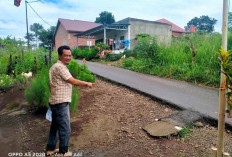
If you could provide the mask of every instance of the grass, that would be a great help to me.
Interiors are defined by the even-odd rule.
[[[191,130],[195,128],[193,124],[191,124],[191,125],[183,127],[178,133],[177,137],[180,138],[190,138],[191,134],[190,135]]]
[[[12,110],[19,107],[20,105],[17,103],[13,103],[7,106],[7,110]]]
[[[139,42],[134,50],[137,55],[124,59],[120,65],[120,67],[131,70],[143,73],[180,80],[182,80],[198,84],[203,84],[209,86],[218,87],[220,79],[220,66],[218,61],[218,57],[216,53],[219,49],[221,45],[221,34],[212,33],[210,34],[195,34],[190,37],[194,46],[196,50],[195,62],[192,62],[192,50],[189,38],[173,38],[170,46],[161,45],[157,45],[155,41],[151,42],[150,40]]]

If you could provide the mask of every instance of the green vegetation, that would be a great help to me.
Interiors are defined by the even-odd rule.
[[[219,51],[218,56],[219,56],[221,67],[222,65],[223,72],[226,76],[226,88],[227,92],[226,90],[227,96],[227,108],[226,112],[228,113],[228,117],[231,117],[232,115],[232,91],[231,93],[232,87],[232,64],[231,59],[232,61],[232,56],[231,51],[227,51],[223,50],[223,49],[222,47]]]
[[[111,61],[118,61],[121,57],[122,59],[123,54],[122,53],[118,54],[113,54],[107,53],[106,56],[106,60]]]
[[[22,47],[18,41],[10,38],[2,39],[1,40],[2,47],[0,47],[0,91],[5,91],[11,88],[15,83],[20,89],[24,89],[27,86],[25,90],[25,96],[27,101],[29,105],[33,105],[38,107],[38,109],[48,107],[49,95],[50,95],[49,86],[49,68],[57,61],[58,57],[57,52],[52,52],[51,64],[49,66],[48,59],[48,50],[41,48],[34,51],[24,51]],[[95,82],[95,77],[97,76],[91,74],[86,65],[79,65],[76,61],[71,61],[68,67],[72,75],[76,78],[84,81]],[[71,110],[77,112],[76,108],[78,104],[79,100],[79,88],[73,87],[72,101],[70,105]],[[27,77],[22,76],[22,73],[27,73],[32,71],[33,77],[28,81]]]
[[[72,50],[72,54],[74,59],[82,59],[84,58],[89,61],[90,60],[94,59],[98,59],[99,57],[99,52],[101,52],[103,50],[108,50],[109,48],[109,47],[102,43],[98,43],[98,44],[90,49],[88,48],[82,49],[82,50],[78,48]]]
[[[173,37],[172,42],[170,46],[160,45],[157,44],[156,38],[142,38],[138,40],[137,45],[134,50],[130,52],[131,56],[127,54],[128,58],[123,60],[121,64],[121,67],[131,70],[137,71],[142,73],[146,73],[159,76],[173,78],[173,79],[184,80],[190,82],[212,86],[218,86],[220,77],[220,65],[218,64],[218,60],[216,52],[220,48],[221,42],[221,35],[216,33],[204,34],[200,34],[196,33],[182,38],[177,38]],[[196,50],[194,58],[193,56],[194,52],[193,47]]]
[[[15,82],[13,77],[5,74],[0,74],[0,91],[3,90],[1,91],[5,91],[12,87],[14,85],[14,81]]]
[[[178,138],[186,138],[190,137],[190,133],[192,126],[187,126],[183,128],[179,131],[178,136]]]
[[[11,104],[7,106],[7,110],[12,110],[19,107],[20,105],[19,104],[14,102],[14,103]]]
[[[32,80],[28,87],[25,91],[25,96],[28,103],[39,107],[49,107],[48,103],[50,94],[49,89],[49,69],[47,68],[45,68],[43,69],[37,73],[35,78],[33,79]]]
[[[84,81],[93,82],[95,82],[95,78],[96,76],[91,74],[91,73],[88,69],[86,65],[80,65],[75,61],[73,60],[72,59],[67,67],[74,78]]]
[[[95,23],[110,24],[115,22],[115,20],[114,16],[111,12],[103,11],[99,14],[99,17],[96,17]]]

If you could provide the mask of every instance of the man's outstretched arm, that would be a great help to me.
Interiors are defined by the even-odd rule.
[[[81,86],[85,86],[92,87],[93,85],[93,83],[89,82],[82,81],[74,78],[72,77],[68,79],[67,82],[72,83],[70,84]]]

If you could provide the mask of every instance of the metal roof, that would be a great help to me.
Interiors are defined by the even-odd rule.
[[[111,24],[104,24],[93,28],[83,32],[76,34],[75,36],[79,37],[81,36],[94,35],[100,33],[102,31],[104,31],[104,28],[108,30],[128,30],[127,26],[131,24],[128,23],[115,23]]]
[[[180,27],[173,23],[163,18],[164,19],[156,20],[156,22],[171,24],[172,26],[172,31],[177,32],[187,33],[186,32],[186,31]]]

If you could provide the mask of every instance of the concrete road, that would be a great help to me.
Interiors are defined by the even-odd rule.
[[[121,84],[142,92],[151,96],[162,100],[166,102],[177,106],[183,109],[191,109],[200,113],[204,115],[204,117],[212,118],[216,120],[218,119],[218,106],[219,98],[217,89],[198,86],[188,83],[182,81],[178,81],[154,76],[143,74],[127,70],[115,67],[92,62],[87,62],[87,66],[91,72],[107,79]],[[232,119],[226,119],[226,123],[232,127]],[[82,60],[77,63],[83,64]]]

